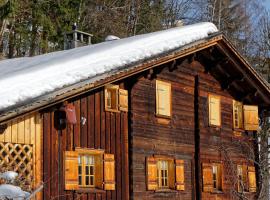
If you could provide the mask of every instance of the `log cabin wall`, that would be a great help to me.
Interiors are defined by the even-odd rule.
[[[4,171],[16,171],[21,179],[22,180],[27,180],[28,183],[34,183],[29,185],[30,188],[23,188],[26,189],[32,189],[37,187],[42,184],[42,133],[42,126],[41,119],[39,114],[32,114],[16,119],[12,120],[7,123],[7,127],[5,131],[0,134],[0,168],[4,168]],[[41,193],[36,195],[36,199],[38,200],[42,198]],[[23,187],[27,187],[27,183],[26,185]]]
[[[248,164],[248,156],[244,153],[242,148],[246,148],[251,147],[253,150],[253,132],[241,131],[241,133],[237,132],[234,132],[233,121],[233,98],[226,90],[222,90],[219,83],[213,77],[210,73],[205,73],[205,67],[198,62],[193,62],[190,67],[197,71],[198,81],[198,102],[199,124],[200,144],[199,148],[200,154],[200,168],[203,163],[221,163],[223,167],[222,172],[222,192],[202,192],[203,184],[202,178],[195,180],[199,183],[201,192],[200,199],[210,200],[223,199],[238,199],[236,195],[237,189],[237,168],[236,164]],[[221,107],[221,126],[217,127],[209,126],[208,96],[210,93],[220,97]],[[255,199],[255,193],[245,193],[246,197],[249,199]],[[243,147],[243,144],[248,145]],[[200,172],[200,177],[203,177]],[[201,172],[202,168],[198,170]]]
[[[210,73],[206,73],[203,65],[196,61],[190,63],[186,60],[171,71],[169,65],[158,66],[153,75],[146,74],[138,79],[131,88],[130,95],[130,167],[131,199],[208,199],[238,199],[235,194],[237,190],[237,168],[236,164],[249,164],[246,157],[241,151],[242,146],[238,144],[243,142],[253,149],[253,132],[242,131],[240,136],[233,131],[233,98],[226,90],[222,90],[219,83],[213,77]],[[157,155],[169,156],[185,160],[185,191],[148,191],[147,186],[147,176],[146,157]],[[156,110],[156,87],[155,89],[156,80],[163,80],[172,83],[172,116],[169,120],[155,116]],[[201,166],[204,163],[222,163],[222,192],[203,192]],[[209,127],[208,108],[208,94],[218,95],[221,99],[221,128]],[[245,195],[250,199],[255,199],[255,193],[246,193]],[[195,116],[197,112],[199,116]]]
[[[125,200],[129,199],[129,183],[128,176],[129,172],[128,167],[128,137],[127,124],[128,120],[126,112],[105,112],[104,107],[104,90],[102,88],[78,97],[69,101],[75,106],[77,122],[74,126],[69,124],[64,129],[59,132],[54,125],[54,112],[57,107],[51,108],[47,110],[43,111],[44,151],[44,180],[45,184],[44,193],[44,199],[71,199],[108,200]],[[113,191],[94,191],[89,190],[65,191],[64,187],[63,152],[67,150],[73,150],[77,147],[101,149],[105,150],[105,153],[110,153],[115,155],[115,173],[116,189]],[[86,122],[84,125],[80,122],[82,117],[86,118]],[[60,144],[60,154],[58,154],[59,142]],[[58,171],[59,163],[61,165],[59,173]],[[60,155],[60,159],[57,158]]]
[[[194,199],[195,190],[194,185],[194,112],[194,77],[192,69],[183,67],[170,73],[168,67],[161,66],[161,72],[157,74],[156,78],[150,79],[143,77],[139,78],[130,91],[131,118],[130,119],[130,138],[131,144],[130,148],[131,164],[130,168],[131,172],[131,199],[137,200],[166,199],[185,199],[187,200]],[[154,191],[147,191],[146,177],[146,158],[154,155],[159,155],[172,157],[176,159],[181,159],[185,161],[185,191],[180,191],[174,190],[170,192]],[[172,116],[170,119],[162,118],[156,116],[156,79],[166,81],[171,83],[172,93]]]

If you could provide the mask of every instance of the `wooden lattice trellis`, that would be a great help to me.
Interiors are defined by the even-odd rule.
[[[15,171],[19,174],[19,178],[23,178],[28,180],[31,181],[33,177],[33,145],[26,144],[22,144],[6,143],[0,142],[0,167],[3,166],[8,166],[8,168]]]

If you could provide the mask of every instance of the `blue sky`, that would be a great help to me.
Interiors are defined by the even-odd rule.
[[[270,0],[265,0],[265,3],[264,3],[269,10],[270,10]]]

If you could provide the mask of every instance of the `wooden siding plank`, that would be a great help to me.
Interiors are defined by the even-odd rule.
[[[11,122],[9,122],[8,125],[7,129],[5,130],[4,137],[4,141],[7,142],[11,142],[12,140],[12,131],[11,133],[12,130],[11,129],[12,125],[11,127]]]
[[[11,127],[12,135],[12,141],[13,143],[17,143],[18,141],[18,120],[16,119],[17,120],[13,120],[12,123],[12,129]]]
[[[100,148],[101,143],[100,142],[100,92],[96,92],[95,95],[95,148]]]
[[[25,143],[25,118],[20,118],[18,122],[18,127],[17,138],[17,142],[22,144]]]
[[[95,139],[95,99],[94,94],[91,94],[88,98],[88,147],[90,148],[94,148],[95,142],[94,143]]]
[[[84,123],[86,124],[82,124],[82,122],[80,123],[81,125],[81,133],[80,131],[81,137],[81,147],[85,147],[86,149],[87,145],[87,140],[88,142],[87,135],[88,135],[87,131],[88,125],[87,127],[87,122]],[[81,112],[80,116],[81,116],[79,120],[85,118],[87,121],[87,110],[88,112],[87,103],[87,97],[83,97],[81,100],[81,106],[80,108]]]
[[[24,130],[24,141],[25,139],[24,143],[27,144],[31,144],[31,129],[30,120],[30,116],[26,116],[28,117],[25,117]],[[33,134],[35,134],[35,132],[33,129]]]
[[[43,151],[44,167],[43,166],[44,176],[44,195],[44,199],[51,199],[50,184],[51,175],[50,171],[51,165],[51,161],[50,157],[51,147],[50,137],[52,133],[51,130],[51,117],[50,113],[44,113],[43,116],[43,134],[44,139],[43,142],[43,146],[46,147]]]
[[[74,126],[74,133],[73,137],[74,137],[73,139],[75,148],[76,147],[80,147],[81,143],[80,145],[80,136],[81,138],[80,129],[80,100],[77,100],[74,102],[76,114],[77,123]]]

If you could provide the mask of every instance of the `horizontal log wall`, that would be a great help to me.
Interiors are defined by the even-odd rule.
[[[44,120],[43,118],[44,127],[44,180],[46,184],[44,191],[44,199],[54,199],[59,197],[59,199],[67,199],[112,200],[127,200],[129,192],[128,171],[128,123],[127,113],[123,112],[104,112],[104,95],[103,88],[84,95],[70,101],[75,105],[77,121],[77,125],[69,125],[63,130],[59,132],[54,127],[54,107],[50,110],[44,111]],[[86,191],[64,191],[63,168],[58,172],[58,165],[63,163],[63,159],[62,155],[65,150],[71,150],[76,147],[83,147],[100,149],[104,149],[106,153],[110,153],[115,154],[116,174],[116,191],[110,191],[88,192]],[[61,147],[60,151],[61,159],[58,158],[58,145],[59,141]],[[80,121],[82,117],[86,118],[86,124],[82,125]],[[60,175],[60,182],[57,180]]]
[[[225,199],[237,199],[235,195],[232,195],[233,189],[235,193],[237,189],[233,184],[237,180],[236,169],[236,165],[246,163],[249,157],[241,152],[241,144],[245,144],[252,148],[252,133],[242,132],[242,137],[235,137],[233,130],[233,98],[226,90],[222,90],[219,83],[213,77],[210,73],[204,73],[204,66],[197,62],[192,62],[191,67],[196,70],[197,70],[199,78],[199,109],[200,131],[200,155],[201,163],[220,162],[223,164],[223,184],[222,193],[208,193],[202,192],[202,199],[208,200]],[[209,126],[208,97],[209,93],[220,96],[221,104],[221,126],[217,127]],[[245,195],[250,199],[254,198],[254,194],[250,193]],[[202,179],[198,180],[202,187]],[[233,166],[230,162],[234,163]]]
[[[160,118],[155,115],[156,101],[156,90],[155,79],[140,78],[137,83],[133,86],[130,97],[131,105],[131,125],[130,136],[132,145],[130,148],[132,158],[131,159],[131,174],[132,178],[131,187],[131,195],[133,200],[168,199],[184,199],[188,200],[192,199],[194,194],[193,179],[194,164],[193,160],[194,152],[194,83],[194,77],[186,73],[181,73],[180,70],[171,72],[166,67],[161,73],[157,74],[157,79],[167,81],[172,84],[172,117],[169,119]],[[163,155],[185,160],[185,191],[159,192],[147,191],[146,180],[146,165],[145,161],[147,156],[151,156],[154,155]]]

